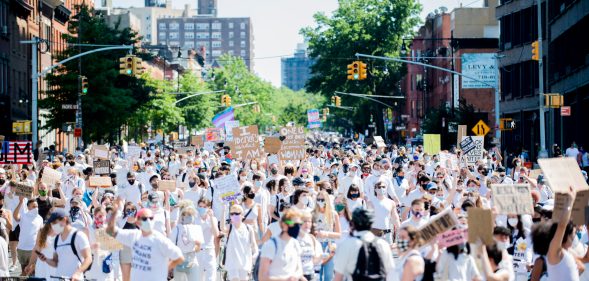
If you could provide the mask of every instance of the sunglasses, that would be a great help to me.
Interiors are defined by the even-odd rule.
[[[142,217],[141,220],[143,221],[147,221],[149,219],[150,220],[154,220],[154,219],[153,215],[152,217]]]
[[[129,209],[125,210],[125,212],[134,212],[137,210],[135,209]]]
[[[375,189],[378,189],[385,188],[385,186],[375,186]]]
[[[238,216],[242,214],[239,212],[233,212],[235,213],[230,213],[231,216]]]
[[[319,198],[315,201],[320,202],[325,202],[325,199],[319,199]]]

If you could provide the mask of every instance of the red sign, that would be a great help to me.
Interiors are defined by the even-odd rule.
[[[82,137],[82,129],[80,128],[75,128],[74,131],[74,137]]]
[[[32,151],[33,150],[31,141],[3,141],[5,142],[0,142],[1,146],[0,153],[0,164],[30,164],[34,161]]]
[[[561,109],[561,116],[571,116],[571,107],[569,106],[562,106]]]

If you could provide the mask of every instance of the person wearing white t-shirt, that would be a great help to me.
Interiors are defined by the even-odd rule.
[[[253,229],[246,224],[242,223],[244,214],[243,208],[239,205],[233,205],[230,209],[230,217],[231,223],[228,228],[227,241],[224,250],[224,265],[227,272],[227,279],[231,281],[239,280],[243,281],[247,280],[254,263],[254,257],[256,257],[258,253],[258,247]]]
[[[220,231],[219,230],[217,221],[213,214],[212,210],[210,208],[212,203],[208,200],[203,198],[199,200],[197,209],[198,215],[195,219],[195,224],[200,226],[203,234],[204,240],[201,246],[201,251],[197,252],[197,257],[199,265],[199,275],[203,281],[215,281],[217,273],[217,261],[215,249],[215,240],[219,235]]]
[[[0,225],[0,277],[10,277],[9,266],[8,242],[7,241],[8,237],[4,228],[4,224]]]
[[[47,221],[50,224],[53,231],[57,236],[53,242],[55,251],[51,259],[41,254],[37,256],[41,261],[45,262],[51,266],[56,268],[55,274],[60,277],[70,278],[75,281],[80,281],[84,279],[84,273],[92,263],[91,251],[89,241],[86,235],[82,231],[78,231],[71,226],[69,222],[69,218],[63,210],[57,209],[52,213]],[[55,279],[60,281],[60,278]]]
[[[43,219],[38,214],[38,205],[36,200],[29,200],[26,205],[26,213],[22,205],[25,198],[21,196],[19,203],[14,213],[14,219],[20,226],[19,240],[17,247],[18,259],[21,266],[21,271],[24,275],[25,268],[28,264],[31,257],[32,251],[35,246],[37,235],[43,224]],[[22,216],[20,212],[24,212]]]
[[[115,227],[116,215],[112,215],[108,223],[106,232],[124,245],[133,248],[131,274],[131,280],[167,280],[168,271],[185,261],[181,249],[160,232],[153,231],[154,225],[154,216],[151,209],[143,208],[137,212],[137,223],[141,230],[125,229],[121,229]],[[114,203],[117,207],[120,203],[119,199]]]
[[[580,153],[575,142],[573,142],[570,147],[566,149],[565,153],[566,157],[570,157],[575,159],[576,161],[578,157],[579,152]]]
[[[261,251],[261,257],[258,275],[259,280],[299,280],[304,278],[301,259],[302,250],[298,241],[296,240],[299,235],[301,224],[301,218],[297,211],[291,209],[282,216],[280,221],[281,233],[278,237],[274,237],[263,245]]]
[[[121,183],[118,189],[118,196],[122,198],[126,202],[131,202],[136,205],[141,202],[141,198],[142,192],[146,191],[143,184],[136,180],[136,173],[132,171],[127,173],[127,182]]]
[[[194,223],[197,216],[196,211],[192,206],[181,209],[179,222],[172,230],[172,231],[168,237],[174,244],[180,248],[183,254],[185,261],[174,269],[174,280],[179,281],[186,281],[199,280],[199,263],[197,259],[197,254],[200,250],[201,246],[204,242],[203,232],[201,226]]]

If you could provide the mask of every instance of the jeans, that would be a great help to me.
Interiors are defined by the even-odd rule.
[[[319,273],[320,278],[319,281],[332,281],[334,276],[334,264],[333,257],[330,261],[325,264],[321,266],[320,275]],[[321,242],[322,247],[323,251],[329,253],[329,249],[327,249],[329,244],[329,242]]]

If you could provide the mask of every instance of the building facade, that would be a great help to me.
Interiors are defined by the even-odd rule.
[[[301,90],[305,88],[306,83],[311,76],[310,69],[314,61],[308,57],[307,52],[307,45],[303,43],[304,44],[298,44],[297,49],[293,57],[283,58],[281,60],[281,66],[282,74],[281,78],[282,82],[282,85],[295,91]]]

